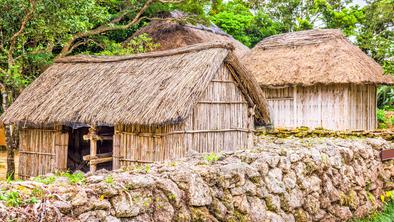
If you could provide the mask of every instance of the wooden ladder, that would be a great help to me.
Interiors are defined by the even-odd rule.
[[[109,135],[99,135],[98,136],[97,131],[95,126],[91,126],[93,127],[90,127],[89,132],[88,134],[83,136],[84,141],[85,140],[89,140],[90,142],[90,155],[86,155],[82,157],[84,161],[89,161],[90,168],[90,172],[95,172],[97,168],[97,164],[114,161],[113,160],[113,152],[97,154],[97,141],[108,140],[113,140],[113,136]]]

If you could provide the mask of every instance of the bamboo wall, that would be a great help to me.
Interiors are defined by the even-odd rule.
[[[249,106],[241,92],[238,88],[229,70],[223,65],[217,74],[209,84],[206,91],[194,108],[190,116],[184,123],[176,125],[170,125],[159,127],[135,126],[117,126],[115,131],[114,142],[114,161],[113,165],[114,169],[131,164],[135,162],[148,162],[168,160],[182,157],[192,150],[198,152],[211,152],[228,151],[236,149],[247,148],[253,145],[254,115],[253,109]]]
[[[354,129],[367,130],[371,130],[376,128],[376,87],[371,85],[352,85],[332,85],[324,86],[318,85],[307,87],[289,87],[274,89],[263,89],[268,99],[274,127],[287,127],[291,128],[301,126],[307,126],[312,128],[321,127],[336,130]]]
[[[231,74],[227,68],[223,66],[214,78],[209,84],[207,89],[202,97],[195,107],[191,116],[185,121],[185,129],[194,133],[185,134],[187,143],[186,146],[200,152],[210,152],[229,151],[242,148],[247,148],[253,146],[254,115],[252,107],[249,110],[249,105],[241,91],[238,88]]]
[[[61,131],[52,129],[22,129],[20,132],[20,142],[19,151],[20,155],[19,160],[19,169],[18,174],[19,178],[24,179],[34,176],[42,175],[57,170],[66,170],[67,164],[67,157],[68,135],[67,133],[62,133]]]

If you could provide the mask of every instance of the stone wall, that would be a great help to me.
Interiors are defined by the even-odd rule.
[[[11,220],[17,218],[21,221],[88,221],[279,221],[343,221],[355,217],[360,217],[382,206],[380,195],[394,189],[394,165],[392,161],[382,163],[379,158],[379,150],[391,148],[392,144],[382,139],[370,139],[310,138],[303,139],[295,138],[282,139],[264,136],[258,142],[256,149],[248,151],[240,151],[233,153],[204,155],[196,154],[182,161],[134,167],[114,172],[99,171],[94,175],[86,174],[84,179],[74,180],[61,176],[48,175],[35,181],[1,183],[0,220]],[[9,200],[13,191],[18,193],[20,207],[16,206]]]

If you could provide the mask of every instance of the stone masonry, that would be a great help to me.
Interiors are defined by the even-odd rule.
[[[391,148],[392,144],[382,139],[371,138],[361,139],[319,138],[290,138],[284,139],[262,135],[253,150],[214,154],[194,154],[183,160],[142,166],[135,166],[113,172],[99,171],[94,174],[86,174],[83,182],[72,184],[69,179],[61,176],[47,175],[43,179],[51,177],[55,179],[49,182],[19,181],[1,184],[0,220],[33,221],[153,221],[292,221],[345,221],[355,217],[361,217],[382,206],[381,197],[387,191],[394,190],[394,161],[380,162],[379,150]],[[5,198],[11,191],[17,191],[21,200],[17,205],[11,203]]]

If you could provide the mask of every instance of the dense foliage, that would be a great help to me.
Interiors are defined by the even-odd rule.
[[[393,24],[394,0],[371,0],[363,7],[356,6],[351,0],[310,0],[306,1],[294,0],[235,0],[231,1],[211,0],[146,0],[142,1],[130,0],[0,0],[0,73],[0,81],[4,87],[10,87],[15,95],[35,78],[57,57],[81,53],[88,54],[97,53],[106,55],[134,53],[144,51],[140,46],[121,43],[132,35],[136,29],[145,24],[162,12],[177,9],[196,15],[200,22],[209,20],[248,46],[252,47],[262,39],[271,35],[287,32],[315,28],[341,28],[345,34],[349,36],[366,52],[385,67],[385,72],[393,73],[393,61],[394,43]],[[148,50],[155,47],[148,36],[135,40],[136,44],[147,45]]]

